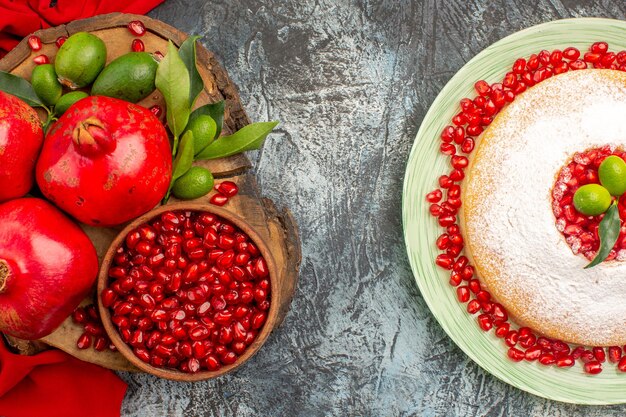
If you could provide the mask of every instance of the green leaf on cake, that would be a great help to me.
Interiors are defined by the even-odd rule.
[[[584,268],[587,269],[596,266],[607,258],[615,244],[618,238],[620,231],[621,223],[619,215],[619,211],[616,202],[613,202],[606,212],[599,225],[599,229],[598,229],[600,241],[600,247],[594,259]]]

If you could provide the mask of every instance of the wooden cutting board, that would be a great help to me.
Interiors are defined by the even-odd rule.
[[[272,303],[279,303],[280,309],[276,323],[267,322],[266,326],[278,327],[287,313],[297,284],[301,253],[297,226],[288,208],[278,209],[271,200],[262,197],[255,177],[247,172],[251,165],[244,153],[232,157],[195,163],[211,170],[217,180],[226,178],[239,184],[240,192],[223,207],[242,217],[268,242],[280,272],[274,279],[279,283],[279,292],[272,295]],[[120,56],[131,51],[131,41],[136,38],[126,27],[130,21],[141,20],[148,31],[141,38],[147,52],[166,52],[168,39],[178,47],[189,36],[162,22],[140,15],[113,13],[77,21],[33,33],[41,38],[44,48],[36,52],[30,50],[26,38],[0,61],[0,69],[29,79],[34,67],[33,58],[40,54],[46,54],[53,63],[57,50],[55,42],[59,36],[66,36],[83,31],[90,32],[101,38],[107,46],[107,63]],[[211,52],[198,44],[197,53],[198,68],[206,87],[197,100],[196,107],[225,99],[225,114],[222,135],[228,135],[250,123],[239,97],[238,90]],[[92,349],[81,350],[76,347],[76,342],[83,330],[81,326],[74,324],[69,317],[55,332],[37,342],[32,342],[9,338],[9,343],[21,353],[32,354],[53,345],[82,360],[116,370],[137,370],[120,354],[112,351],[98,352]],[[111,228],[99,228],[81,225],[94,243],[101,261],[112,240],[123,227]],[[138,104],[149,107],[157,104],[165,108],[162,95],[156,91]],[[83,301],[84,306],[95,302],[92,295]],[[195,201],[207,203],[212,193]]]

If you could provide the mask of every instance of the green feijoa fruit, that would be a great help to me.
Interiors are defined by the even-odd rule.
[[[602,185],[614,196],[620,196],[626,192],[626,163],[623,159],[616,155],[611,155],[604,160],[600,165],[598,171],[599,179]]]
[[[74,91],[65,94],[61,96],[61,97],[57,102],[54,109],[55,110],[55,114],[59,116],[65,113],[69,108],[71,106],[78,101],[88,96],[88,94],[82,91]]]
[[[92,34],[84,32],[79,32],[69,37],[58,50],[55,61],[55,67],[60,83],[72,89],[85,87],[93,82],[105,66],[107,54],[106,46],[102,40],[96,36]]]
[[[41,99],[43,103],[49,106],[53,105],[58,101],[62,94],[62,86],[59,82],[53,64],[43,64],[35,67],[32,72],[31,79],[31,83],[36,94]]]
[[[149,53],[143,52],[131,52],[117,58],[104,68],[95,81],[92,87],[91,95],[99,95],[112,97],[135,103],[146,97],[155,90],[155,78],[158,65],[156,60]]]
[[[207,115],[200,115],[192,120],[190,124],[188,125],[186,130],[192,130],[194,142],[194,154],[197,155],[207,146],[214,141],[217,130],[217,125],[213,118]]]
[[[186,200],[199,198],[207,194],[212,189],[214,182],[211,172],[205,168],[197,166],[192,166],[187,172],[175,181],[172,190],[175,197]]]
[[[612,200],[609,191],[601,185],[597,184],[587,184],[578,188],[573,197],[573,202],[576,209],[583,215],[592,216],[598,215],[604,213],[609,207]]]

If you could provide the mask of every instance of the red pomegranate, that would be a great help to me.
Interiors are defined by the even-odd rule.
[[[85,233],[74,223],[48,202],[35,198],[23,198],[9,201],[0,205],[0,331],[19,338],[32,340],[46,336],[59,326],[72,312],[86,295],[94,283],[98,270],[98,261],[95,248]]]
[[[0,202],[24,196],[31,188],[34,182],[34,170],[37,157],[43,142],[43,132],[41,123],[35,111],[23,101],[4,92],[0,92],[0,134]]]
[[[46,138],[36,169],[36,180],[44,195],[62,209],[80,221],[95,226],[114,226],[135,218],[153,208],[164,196],[171,180],[172,162],[169,141],[165,129],[159,120],[146,108],[124,101],[107,97],[94,96],[85,98],[74,104],[55,124]]]

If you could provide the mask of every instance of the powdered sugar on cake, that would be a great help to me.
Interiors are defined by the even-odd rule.
[[[519,96],[499,114],[478,145],[475,157],[465,184],[465,237],[469,251],[491,293],[522,323],[553,337],[559,336],[566,341],[596,345],[622,344],[626,342],[626,262],[615,261],[605,262],[591,269],[583,269],[589,260],[574,254],[559,230],[552,209],[552,189],[558,172],[576,152],[606,145],[626,147],[626,75],[617,71],[601,70],[573,71],[550,78]],[[623,259],[626,254],[618,254]]]

